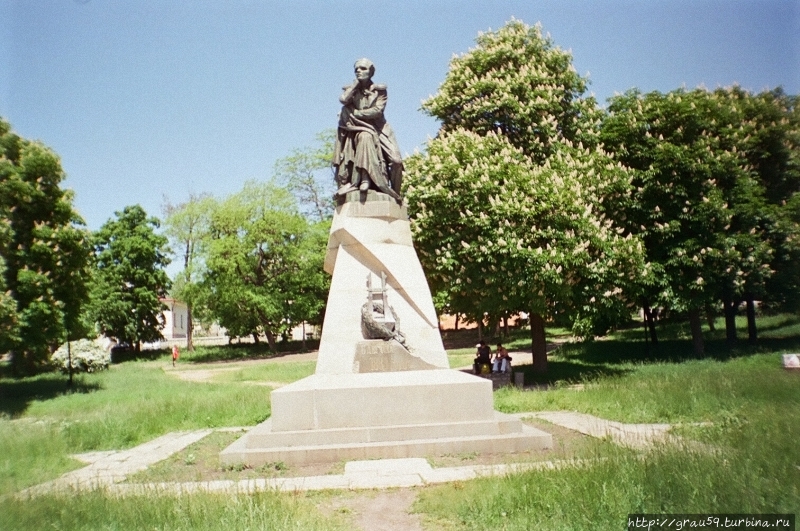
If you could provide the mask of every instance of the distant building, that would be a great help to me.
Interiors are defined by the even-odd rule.
[[[186,304],[171,298],[162,298],[160,301],[168,307],[163,313],[165,320],[165,325],[162,333],[165,339],[179,339],[187,337],[188,321],[188,308]]]
[[[319,338],[321,329],[321,327],[316,325],[311,325],[304,322],[292,328],[289,332],[289,339],[296,341],[302,341],[305,333],[305,339]]]

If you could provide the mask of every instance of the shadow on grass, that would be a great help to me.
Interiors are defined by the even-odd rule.
[[[657,345],[647,344],[643,341],[606,340],[563,345],[557,352],[560,358],[592,364],[661,363],[680,363],[690,360],[705,359],[724,360],[766,353],[800,349],[800,337],[786,337],[782,338],[762,338],[752,345],[743,340],[732,346],[723,339],[705,340],[705,354],[699,357],[694,354],[691,341],[687,340],[661,340]]]
[[[517,364],[513,367],[514,373],[523,372],[525,376],[524,380],[526,385],[536,384],[541,385],[574,384],[591,381],[603,377],[622,376],[632,371],[597,363],[587,363],[583,361],[558,359],[560,360],[548,360],[548,373],[534,373],[532,364]]]
[[[159,359],[170,354],[170,350],[165,348],[160,349],[142,350],[138,354],[133,350],[124,349],[116,350],[112,349],[111,354],[111,363],[116,364],[132,361],[151,361]]]
[[[181,351],[180,358],[183,362],[196,363],[203,363],[229,361],[240,361],[244,360],[276,358],[316,350],[319,346],[319,341],[308,340],[304,351],[301,342],[280,342],[276,344],[276,351],[270,350],[269,345],[265,343],[254,344],[250,343],[231,344],[215,346],[197,346],[194,352]]]
[[[33,401],[49,400],[61,396],[76,393],[88,393],[100,390],[102,386],[95,382],[86,382],[79,376],[74,377],[73,384],[70,388],[67,376],[56,373],[51,373],[32,377],[20,378],[0,377],[0,415],[6,415],[12,418],[22,415]]]
[[[764,339],[771,338],[784,338],[797,337],[800,330],[800,315],[784,314],[777,315],[761,315],[757,317],[756,322],[758,331],[759,343]],[[657,322],[656,328],[659,341],[682,340],[691,342],[691,333],[687,317],[677,316]],[[645,333],[643,323],[638,322],[617,330],[613,335],[615,339],[623,339],[629,341],[644,342]],[[703,323],[704,330],[703,334],[706,341],[724,340],[726,335],[724,318],[718,318],[714,320],[715,330],[711,331],[707,329],[707,323]],[[746,317],[741,315],[736,317],[736,325],[739,341],[747,342],[747,322]]]
[[[559,345],[548,343],[549,360],[547,374],[535,374],[531,365],[515,363],[515,371],[524,371],[526,384],[539,384],[578,383],[604,376],[620,376],[633,370],[620,366],[655,363],[683,363],[691,360],[706,359],[721,361],[776,352],[800,352],[800,336],[796,334],[796,328],[800,320],[798,316],[781,316],[773,319],[763,319],[764,326],[759,329],[762,334],[755,344],[748,344],[746,334],[740,334],[738,341],[732,345],[728,344],[723,337],[718,337],[718,332],[706,332],[705,354],[699,358],[694,354],[691,339],[679,338],[681,323],[670,323],[664,326],[671,339],[660,339],[657,346],[643,340],[643,330],[634,328],[616,332],[612,338]]]

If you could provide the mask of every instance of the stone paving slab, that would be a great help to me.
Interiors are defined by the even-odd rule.
[[[108,492],[123,495],[131,493],[159,491],[180,494],[200,491],[211,492],[250,492],[267,490],[294,491],[337,489],[361,489],[411,487],[455,481],[465,481],[484,476],[500,476],[535,469],[554,469],[585,464],[586,460],[572,460],[493,465],[477,465],[434,469],[424,458],[387,459],[346,462],[344,474],[307,477],[212,481],[177,483],[122,484],[128,475],[141,471],[198,441],[214,431],[210,429],[185,432],[173,432],[128,450],[113,452],[92,452],[75,456],[91,464],[83,468],[68,473],[55,480],[32,487],[21,492],[19,497],[27,497],[59,490],[85,490],[103,488]],[[516,413],[517,419],[538,418],[593,437],[608,437],[616,443],[636,448],[645,448],[657,441],[678,440],[667,433],[671,426],[667,424],[628,424],[606,420],[586,414],[563,411]],[[234,430],[249,430],[245,427]]]
[[[83,455],[88,459],[95,459],[88,466],[65,474],[55,480],[32,487],[23,491],[22,495],[69,489],[93,489],[110,485],[124,481],[128,475],[141,471],[198,441],[214,431],[211,428],[186,432],[173,432],[128,450],[113,452],[95,452]]]
[[[96,462],[102,459],[117,453],[117,451],[99,451],[95,452],[89,452],[78,454],[73,454],[70,456],[82,462],[87,464],[91,464]]]
[[[312,476],[308,477],[210,481],[204,482],[129,484],[115,484],[107,487],[107,492],[121,495],[156,491],[175,494],[199,492],[248,493],[260,491],[275,490],[287,492],[325,490],[350,490],[418,487],[432,484],[471,480],[479,477],[500,476],[536,469],[556,469],[572,466],[579,466],[591,462],[586,460],[570,460],[498,465],[479,465],[434,469],[423,459],[424,464],[411,464],[417,468],[413,471],[402,469],[405,459],[388,459],[383,460],[360,461],[347,463],[356,465],[341,475]]]
[[[561,411],[544,411],[546,412],[524,413],[513,414],[519,418],[537,418],[597,438],[609,437],[616,443],[626,446],[640,449],[648,447],[658,441],[664,441],[669,437],[667,432],[672,426],[668,424],[628,424],[603,419],[584,413]]]

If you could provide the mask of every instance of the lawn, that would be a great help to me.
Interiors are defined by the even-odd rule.
[[[169,432],[207,427],[254,425],[269,416],[269,387],[239,385],[232,383],[205,385],[181,381],[166,374],[162,367],[166,364],[166,355],[162,361],[129,362],[112,366],[109,371],[76,377],[73,388],[69,390],[64,376],[53,373],[22,379],[3,377],[0,381],[0,496],[55,477],[66,471],[84,466],[67,456],[72,453],[129,448]]]
[[[414,509],[423,514],[430,529],[621,529],[628,513],[799,513],[800,504],[800,375],[782,369],[780,353],[800,350],[800,320],[795,315],[760,319],[760,343],[727,347],[722,326],[707,334],[707,357],[695,360],[682,323],[661,326],[659,347],[645,345],[641,328],[632,328],[591,343],[570,342],[561,331],[557,339],[567,341],[550,355],[548,376],[533,375],[523,356],[515,356],[516,369],[526,373],[526,381],[550,384],[549,391],[501,390],[495,393],[495,408],[508,412],[559,409],[581,411],[612,420],[637,423],[673,422],[686,444],[660,446],[644,454],[605,445],[601,458],[576,468],[535,472],[421,489]],[[68,455],[79,452],[128,448],[171,431],[209,427],[253,425],[269,415],[269,386],[251,385],[253,381],[290,382],[313,372],[313,363],[285,358],[279,363],[247,366],[218,374],[207,383],[183,381],[171,375],[168,353],[159,351],[146,360],[115,364],[110,371],[78,377],[70,390],[64,377],[53,373],[18,380],[0,372],[0,529],[217,529],[340,529],[345,525],[335,517],[315,511],[314,496],[267,493],[255,496],[191,495],[117,498],[98,491],[71,496],[49,495],[20,504],[8,495],[82,466]],[[232,346],[181,354],[180,370],[220,365],[206,362],[270,357],[263,347]],[[449,350],[451,366],[470,365],[476,339],[465,334],[457,348]],[[525,348],[526,331],[517,331],[506,342],[514,349]],[[580,391],[568,384],[582,383]]]
[[[731,349],[724,344],[724,328],[708,334],[707,358],[694,359],[687,331],[682,324],[666,325],[660,330],[663,340],[657,349],[635,340],[637,330],[627,330],[592,343],[568,343],[550,355],[550,374],[544,377],[534,376],[529,366],[518,367],[530,379],[553,385],[547,392],[524,392],[509,388],[495,392],[495,406],[500,411],[574,410],[628,423],[678,423],[675,433],[683,437],[684,444],[663,444],[643,454],[619,450],[583,466],[555,471],[540,471],[423,489],[414,508],[425,516],[431,529],[621,529],[629,513],[800,513],[800,373],[783,370],[781,353],[800,351],[800,320],[792,315],[761,319],[759,345],[740,344]],[[583,383],[579,391],[565,384]],[[739,321],[740,334],[746,323]]]

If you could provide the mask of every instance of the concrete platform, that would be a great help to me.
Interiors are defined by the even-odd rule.
[[[462,422],[494,419],[492,385],[490,381],[450,369],[346,374],[315,374],[271,392],[272,431],[287,431]]]
[[[494,411],[491,381],[454,370],[435,370],[337,375],[314,375],[271,392],[272,417],[252,430],[220,453],[221,462],[226,465],[245,463],[252,466],[281,461],[293,464],[365,459],[423,457],[437,454],[474,452],[505,453],[550,448],[553,444],[551,435],[522,424],[517,418]]]
[[[269,422],[263,423],[228,447],[219,454],[222,465],[245,463],[251,466],[259,466],[267,463],[282,462],[289,464],[301,464],[373,459],[420,458],[428,456],[474,452],[489,453],[509,453],[552,448],[552,436],[540,430],[521,424],[516,431],[500,433],[515,424],[513,417],[497,413],[500,418],[495,423],[452,423],[448,424],[395,426],[388,430],[361,429],[349,430],[315,430],[307,432],[271,432]],[[331,440],[325,441],[327,435]]]

